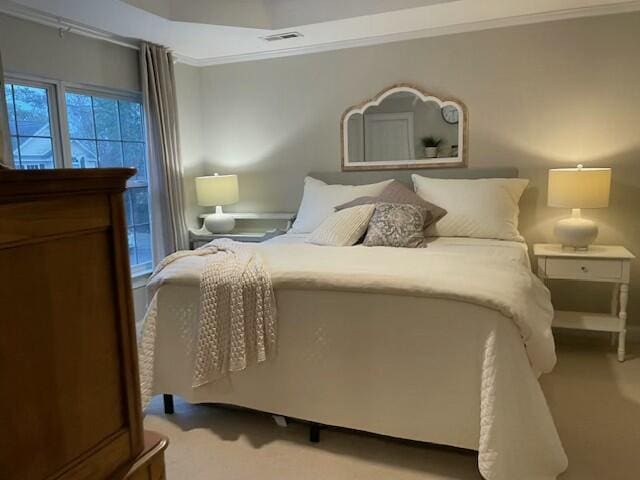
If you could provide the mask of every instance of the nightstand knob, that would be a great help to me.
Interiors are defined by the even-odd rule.
[[[581,266],[581,268],[582,272],[588,273],[586,272],[588,272],[588,268],[585,266]]]

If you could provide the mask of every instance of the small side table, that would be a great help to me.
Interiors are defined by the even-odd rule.
[[[189,245],[190,249],[196,249],[216,239],[227,238],[238,242],[255,243],[259,243],[283,234],[287,232],[283,230],[276,229],[263,232],[255,232],[241,233],[243,232],[224,234],[213,234],[204,228],[200,229],[189,229]]]
[[[628,298],[631,261],[636,257],[623,246],[593,245],[583,251],[562,248],[560,244],[534,244],[534,254],[537,259],[537,274],[544,282],[548,279],[561,279],[578,281],[601,282],[613,284],[610,310],[610,314],[604,314],[568,311],[555,311],[552,327],[606,332],[610,332],[614,343],[616,333],[618,337],[618,359],[621,363],[625,358],[625,346]]]
[[[203,227],[199,229],[189,229],[189,245],[190,249],[194,249],[204,245],[215,239],[226,238],[241,242],[258,243],[283,234],[290,228],[296,216],[295,213],[234,213],[229,213],[236,221],[236,230],[226,234],[213,234]],[[279,228],[260,231],[242,231],[242,227],[238,225],[247,222],[257,222],[266,223],[269,225],[280,222],[281,226],[286,225],[284,230]],[[199,218],[203,219],[209,214],[202,214]]]
[[[286,223],[286,231],[291,227],[296,215],[295,213],[258,213],[236,212],[226,212],[230,215],[237,221],[258,221],[281,222]],[[201,214],[198,218],[204,219],[210,214]]]

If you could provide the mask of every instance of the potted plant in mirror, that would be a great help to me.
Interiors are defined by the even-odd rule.
[[[422,142],[424,149],[425,158],[436,158],[438,155],[438,148],[442,140],[439,138],[431,136],[426,137],[422,138]]]

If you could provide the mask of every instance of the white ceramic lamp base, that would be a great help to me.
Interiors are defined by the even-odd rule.
[[[555,226],[554,231],[555,237],[559,240],[563,247],[567,247],[577,249],[588,249],[588,246],[594,242],[598,234],[598,226],[591,220],[581,217],[580,209],[572,209],[572,216],[558,221]]]
[[[210,232],[216,234],[228,233],[232,232],[235,227],[235,219],[231,215],[223,213],[221,205],[216,207],[216,212],[205,217],[204,222],[205,228]]]

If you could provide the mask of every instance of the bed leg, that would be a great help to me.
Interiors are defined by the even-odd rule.
[[[169,394],[163,394],[164,412],[166,414],[174,414],[174,406],[173,395]]]
[[[309,429],[309,441],[312,443],[318,443],[320,440],[320,425],[315,423],[311,423]]]

